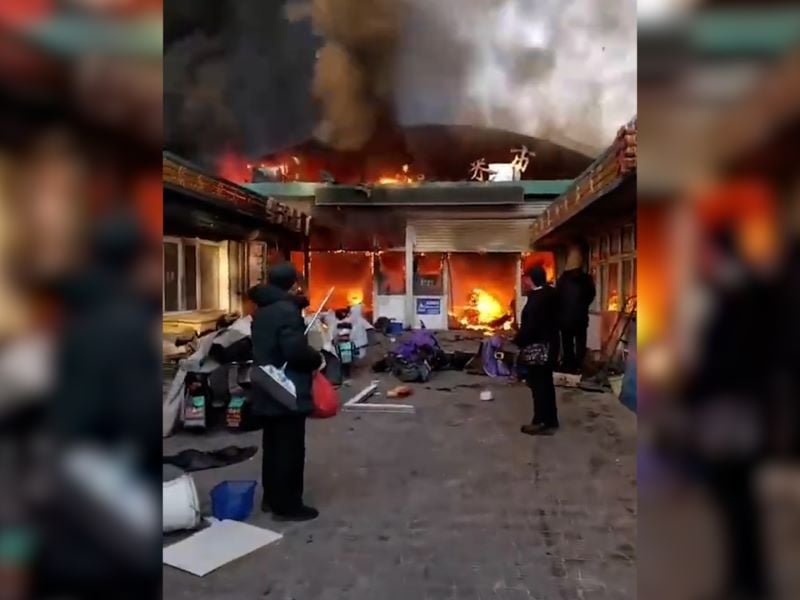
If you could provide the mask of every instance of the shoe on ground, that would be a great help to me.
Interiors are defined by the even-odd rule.
[[[521,433],[529,435],[552,435],[557,431],[557,427],[550,426],[543,424],[530,424],[521,426]]]
[[[273,511],[273,520],[281,522],[298,522],[309,521],[315,519],[319,516],[319,512],[315,508],[303,505],[296,509],[286,512],[279,512]]]

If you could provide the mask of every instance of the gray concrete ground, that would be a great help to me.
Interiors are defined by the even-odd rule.
[[[299,600],[362,600],[493,599],[511,600],[636,599],[636,418],[612,396],[565,389],[558,390],[562,430],[554,437],[534,438],[519,433],[519,426],[531,418],[531,402],[528,388],[455,372],[437,373],[428,384],[414,384],[415,395],[405,401],[417,407],[416,415],[343,413],[330,420],[309,422],[307,440],[306,501],[322,511],[319,520],[302,524],[278,524],[257,510],[249,522],[284,533],[284,539],[201,578],[164,567],[164,599]],[[204,507],[210,511],[209,489],[223,479],[260,479],[260,454],[246,463],[194,474]],[[260,435],[219,433],[199,437],[180,434],[164,441],[166,454],[190,447],[212,449],[231,444],[260,444]],[[375,376],[365,371],[351,387],[341,388],[343,402]],[[479,401],[480,388],[490,382],[496,399],[492,402]],[[385,390],[398,382],[382,375]]]

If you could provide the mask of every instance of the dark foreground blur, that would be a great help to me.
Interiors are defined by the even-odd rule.
[[[800,439],[800,156],[797,141],[800,130],[800,14],[792,7],[766,8],[767,3],[731,10],[717,4],[669,24],[662,16],[640,26],[639,153],[639,396],[639,597],[648,600],[800,598],[800,473],[797,462]]]
[[[0,3],[0,445],[0,598],[151,598],[160,597],[160,380],[159,319],[161,305],[160,232],[161,225],[160,140],[161,134],[160,3],[95,3],[6,0]]]

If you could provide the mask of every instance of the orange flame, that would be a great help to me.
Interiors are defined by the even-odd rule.
[[[459,318],[459,322],[465,329],[480,330],[487,331],[493,329],[499,329],[510,330],[512,326],[509,311],[503,307],[500,301],[489,293],[481,288],[474,288],[470,294],[469,301],[469,306],[464,310],[464,314]],[[492,327],[492,323],[498,323],[506,317],[509,317],[500,325],[496,327]]]

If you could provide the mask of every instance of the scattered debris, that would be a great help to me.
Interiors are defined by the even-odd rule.
[[[409,396],[413,394],[413,389],[407,386],[398,386],[386,392],[387,397],[392,398],[400,398]]]
[[[480,392],[480,400],[485,401],[492,401],[494,400],[492,391],[487,389],[486,389]]]
[[[343,410],[348,411],[382,412],[401,413],[415,413],[414,407],[410,405],[398,404],[377,404],[364,402],[370,397],[376,393],[378,386],[378,382],[374,381],[369,385],[344,404]]]

